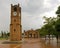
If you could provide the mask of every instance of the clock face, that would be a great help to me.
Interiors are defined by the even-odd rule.
[[[17,14],[17,12],[13,12],[13,15],[16,16]]]

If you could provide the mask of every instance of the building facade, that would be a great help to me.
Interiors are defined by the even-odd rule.
[[[21,18],[21,8],[18,3],[18,5],[12,5],[11,3],[11,15],[10,28],[10,40],[13,41],[20,41],[22,38],[22,31]]]
[[[36,31],[36,30],[30,29],[32,30],[24,31],[24,37],[29,38],[39,38],[39,32]]]

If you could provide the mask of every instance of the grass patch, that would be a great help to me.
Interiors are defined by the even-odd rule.
[[[7,40],[7,38],[0,38],[0,40]]]

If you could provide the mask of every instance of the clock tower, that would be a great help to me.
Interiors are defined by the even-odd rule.
[[[11,15],[10,28],[10,40],[13,41],[20,41],[22,38],[22,31],[21,18],[21,6],[20,8],[18,3],[18,5],[12,5],[11,3]]]

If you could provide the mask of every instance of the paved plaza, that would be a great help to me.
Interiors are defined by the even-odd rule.
[[[60,47],[60,43],[58,43],[58,44],[57,46],[56,40],[55,38],[52,42],[52,40],[49,42],[48,40],[46,41],[43,39],[38,38],[34,39],[35,38],[31,39],[33,38],[25,39],[27,38],[23,39],[21,44],[2,44],[3,41],[7,41],[5,40],[0,40],[0,48],[59,48]]]

